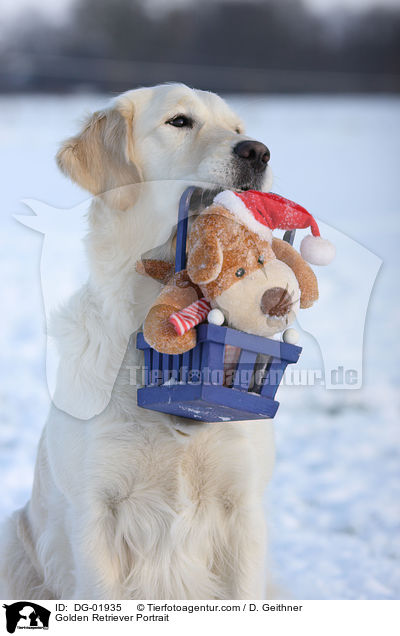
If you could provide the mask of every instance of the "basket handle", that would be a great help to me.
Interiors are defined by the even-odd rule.
[[[179,204],[178,220],[176,246],[175,265],[175,271],[176,273],[186,268],[186,247],[188,223],[189,211],[191,198],[197,186],[190,186],[186,188],[181,196]],[[293,246],[296,230],[292,230],[290,231],[286,231],[282,239]]]
[[[186,265],[186,246],[188,223],[189,210],[191,198],[197,186],[188,186],[181,196],[179,204],[178,220],[176,244],[175,267],[175,272],[178,272],[184,269]]]
[[[283,240],[287,242],[292,246],[294,241],[296,230],[288,230],[284,233]]]

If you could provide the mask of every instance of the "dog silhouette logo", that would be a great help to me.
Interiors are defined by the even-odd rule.
[[[20,629],[48,629],[49,620],[51,612],[47,609],[37,604],[27,601],[20,601],[9,605],[5,604],[3,606],[6,611],[6,627],[8,632],[13,634],[17,628]]]

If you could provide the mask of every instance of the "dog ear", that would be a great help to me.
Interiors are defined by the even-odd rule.
[[[134,159],[133,146],[133,111],[115,107],[108,109],[94,113],[87,121],[80,133],[64,142],[56,157],[58,165],[61,171],[82,187],[95,195],[102,195],[107,204],[122,210],[132,206],[132,198],[139,187],[134,185],[142,181],[140,171]]]
[[[308,308],[312,306],[319,296],[317,279],[312,269],[301,256],[288,242],[273,237],[272,244],[272,248],[277,259],[287,264],[293,271],[297,279],[301,294],[300,303],[300,308]]]

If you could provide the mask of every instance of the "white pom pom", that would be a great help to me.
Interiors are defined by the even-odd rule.
[[[286,329],[283,333],[283,341],[286,343],[296,345],[299,340],[299,333],[296,329],[292,328],[288,328],[290,329]]]
[[[300,252],[303,258],[308,262],[315,265],[328,265],[334,259],[336,252],[334,245],[327,240],[319,236],[314,236],[310,234],[303,238],[300,247]]]
[[[208,315],[207,319],[210,324],[214,324],[220,326],[224,323],[225,318],[223,313],[220,309],[216,308],[217,309],[212,309],[208,314]]]

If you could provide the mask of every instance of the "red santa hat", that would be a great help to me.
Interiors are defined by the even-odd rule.
[[[300,247],[300,253],[305,260],[314,265],[328,265],[335,256],[335,247],[326,239],[322,238],[316,221],[306,209],[298,204],[274,193],[267,193],[250,190],[243,192],[236,192],[227,190],[218,194],[214,199],[214,203],[221,205],[238,217],[240,221],[265,240],[272,241],[272,230],[277,229],[290,230],[310,227],[312,233],[303,238]]]

